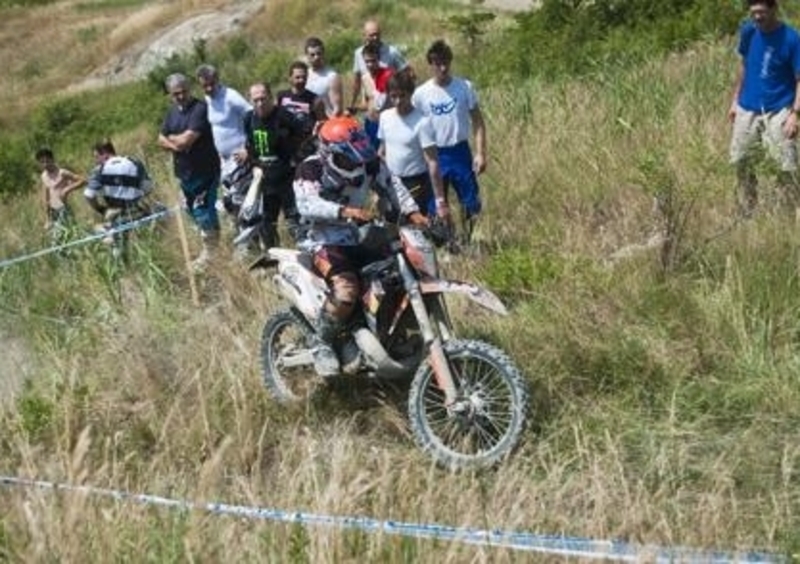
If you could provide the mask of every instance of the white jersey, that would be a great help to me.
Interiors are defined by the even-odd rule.
[[[306,250],[315,250],[324,245],[354,246],[358,244],[357,230],[353,223],[340,217],[340,211],[343,206],[366,208],[371,205],[373,195],[379,196],[386,202],[391,202],[396,211],[404,215],[419,211],[417,204],[406,188],[398,178],[390,174],[384,163],[377,161],[368,162],[366,173],[357,185],[344,184],[327,172],[321,157],[316,153],[303,161],[298,167],[293,187],[302,223],[307,227],[304,238],[297,243],[299,247]]]
[[[478,99],[477,94],[471,82],[459,77],[452,77],[447,86],[440,86],[431,78],[417,88],[412,97],[412,104],[429,117],[433,126],[437,147],[451,147],[463,142],[468,142],[470,137],[470,112],[478,106]]]
[[[408,64],[400,52],[396,47],[385,43],[381,43],[379,53],[379,63],[381,67],[391,68],[395,71],[403,70]],[[354,55],[353,73],[364,75],[368,73],[363,56],[363,45],[355,50]]]
[[[140,161],[124,156],[112,156],[103,163],[94,168],[90,175],[83,195],[90,200],[101,196],[127,202],[134,202],[142,198],[152,190],[152,182]]]
[[[379,119],[378,138],[384,143],[386,164],[392,174],[403,177],[422,174],[427,172],[427,164],[424,157],[423,149],[436,145],[433,128],[429,119],[418,108],[413,108],[409,114],[402,116],[398,113],[396,108],[391,108],[381,113]]]
[[[243,122],[244,115],[253,107],[240,93],[233,89],[220,84],[214,91],[212,96],[205,95],[208,111],[208,119],[211,125],[214,143],[218,153],[223,160],[229,158],[234,151],[245,146],[246,138],[244,133]]]
[[[313,92],[323,100],[326,113],[329,117],[333,115],[333,108],[330,96],[330,91],[334,81],[335,81],[339,74],[331,67],[325,67],[319,70],[316,70],[309,66],[306,88]]]

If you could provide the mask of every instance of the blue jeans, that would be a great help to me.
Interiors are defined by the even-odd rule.
[[[187,209],[197,226],[204,231],[220,231],[220,224],[216,208],[217,192],[220,181],[220,173],[210,175],[196,176],[180,180],[180,184],[186,203]]]

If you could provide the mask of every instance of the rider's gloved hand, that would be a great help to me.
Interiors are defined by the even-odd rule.
[[[340,210],[340,217],[343,219],[349,219],[359,223],[367,223],[375,219],[375,215],[371,210],[355,207],[343,206]]]
[[[414,212],[408,215],[408,221],[413,225],[419,227],[425,227],[429,226],[429,222],[428,218],[419,212]]]

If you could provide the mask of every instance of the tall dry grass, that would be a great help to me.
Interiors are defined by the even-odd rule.
[[[723,120],[733,64],[726,45],[700,45],[694,52],[580,81],[543,84],[526,80],[481,89],[489,130],[490,165],[481,182],[487,208],[477,235],[483,252],[454,258],[443,266],[448,275],[482,282],[499,291],[513,310],[508,318],[494,318],[457,299],[451,302],[459,331],[489,339],[506,349],[527,375],[533,392],[531,426],[519,451],[496,470],[478,475],[442,473],[414,447],[405,418],[402,389],[390,386],[347,386],[290,409],[269,400],[259,381],[259,332],[267,314],[280,305],[267,283],[224,258],[199,284],[200,306],[194,307],[174,224],[168,221],[157,234],[142,234],[130,268],[114,270],[101,248],[91,247],[71,259],[47,259],[0,271],[0,332],[27,356],[10,369],[18,381],[0,413],[0,473],[202,501],[217,501],[315,513],[623,540],[644,544],[791,551],[798,546],[798,397],[796,226],[767,213],[747,224],[732,224],[732,175],[726,163],[727,126]],[[441,562],[511,562],[549,560],[507,550],[177,511],[71,493],[5,488],[0,490],[0,554],[9,561],[52,561]],[[26,248],[40,230],[34,194],[0,211],[0,257]],[[653,205],[667,195],[684,208],[679,247],[669,262],[654,247],[611,260],[615,252],[665,230],[664,209]],[[165,160],[151,162],[161,198],[172,202],[176,191]],[[147,134],[135,131],[125,142],[147,141]]]

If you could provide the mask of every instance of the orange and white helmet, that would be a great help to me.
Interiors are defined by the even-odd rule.
[[[351,181],[363,177],[366,172],[366,164],[376,159],[376,153],[369,140],[361,124],[354,118],[347,116],[329,118],[319,129],[318,136],[320,141],[319,152],[326,166],[336,175],[347,181]]]

